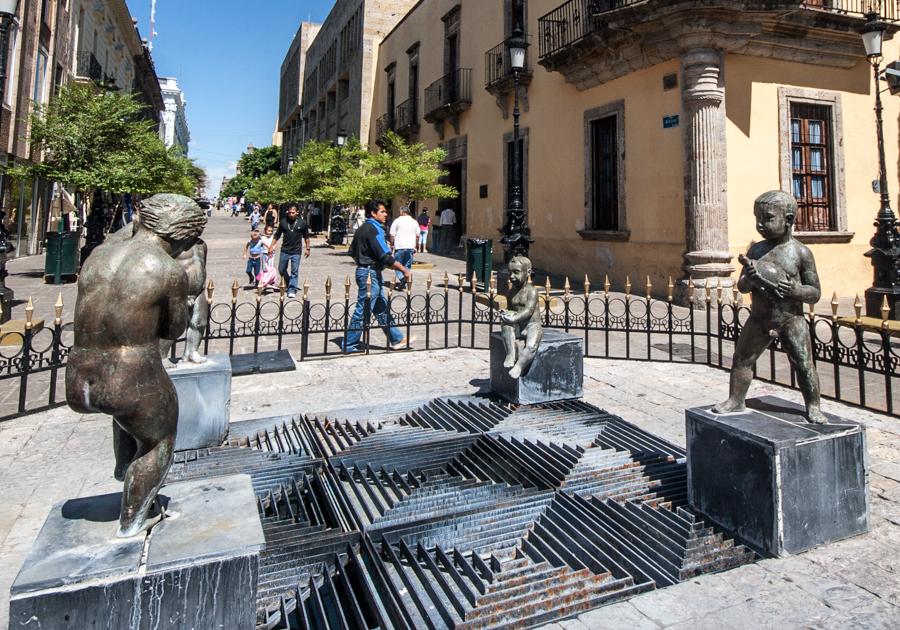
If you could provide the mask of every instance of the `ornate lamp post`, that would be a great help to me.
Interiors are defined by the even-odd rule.
[[[344,129],[339,129],[336,139],[336,144],[338,148],[342,148],[345,144],[347,140],[348,136]]]
[[[523,201],[521,162],[519,140],[519,120],[520,116],[519,97],[519,84],[520,74],[524,67],[528,44],[523,30],[517,25],[506,43],[513,75],[514,91],[514,101],[513,118],[514,122],[512,167],[512,183],[502,240],[507,252],[507,261],[517,255],[528,256],[532,240]]]
[[[4,103],[6,87],[9,40],[9,29],[16,12],[19,0],[0,0],[0,104]],[[6,212],[0,208],[0,323],[8,321],[11,316],[11,303],[14,297],[13,291],[5,286],[5,279],[8,274],[6,270],[6,263],[7,253],[14,248],[8,239],[9,233],[6,229],[4,222]],[[6,153],[6,145],[2,150]],[[6,160],[4,155],[4,165]]]
[[[865,255],[870,258],[874,269],[874,281],[872,286],[865,291],[867,316],[880,318],[883,301],[887,297],[891,319],[898,319],[898,302],[900,302],[900,235],[897,218],[890,206],[890,198],[888,190],[882,115],[883,111],[880,82],[883,72],[881,68],[883,38],[887,25],[880,20],[878,13],[872,12],[866,15],[867,21],[861,32],[866,54],[872,66],[875,80],[875,106],[879,171],[880,208],[875,221],[876,232],[870,241],[872,248]]]

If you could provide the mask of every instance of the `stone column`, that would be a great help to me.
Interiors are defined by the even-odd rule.
[[[682,57],[682,94],[684,117],[686,241],[685,276],[678,283],[676,296],[679,303],[686,304],[705,305],[704,287],[708,281],[714,287],[717,279],[726,287],[731,287],[734,268],[731,264],[732,256],[728,251],[727,204],[726,136],[725,95],[721,53],[715,49],[699,48],[688,50]]]

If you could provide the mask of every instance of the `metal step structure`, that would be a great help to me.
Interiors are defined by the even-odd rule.
[[[755,560],[754,553],[705,523],[686,505],[686,471],[684,450],[581,400],[517,407],[485,397],[465,396],[430,400],[397,416],[379,412],[284,416],[234,423],[224,446],[178,454],[169,475],[170,481],[244,472],[252,478],[267,544],[260,563],[257,615],[259,630],[365,628],[514,628],[533,627],[677,583],[700,574],[730,569]]]

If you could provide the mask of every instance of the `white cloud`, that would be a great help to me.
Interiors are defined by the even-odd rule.
[[[217,196],[219,193],[223,177],[233,177],[236,173],[237,161],[227,161],[224,165],[220,164],[208,165],[202,165],[205,169],[207,174],[208,182],[206,194],[211,198]]]

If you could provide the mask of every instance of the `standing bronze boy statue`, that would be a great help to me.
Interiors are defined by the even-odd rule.
[[[176,390],[164,368],[159,350],[160,339],[177,339],[185,332],[190,316],[188,301],[188,278],[176,258],[196,243],[205,227],[207,216],[190,198],[164,193],[144,201],[132,235],[111,240],[94,251],[81,269],[74,320],[74,341],[66,372],[66,394],[69,407],[80,413],[105,413],[113,416],[114,447],[116,459],[115,478],[124,481],[118,536],[135,536],[154,524],[147,515],[173,460],[178,414]]]
[[[752,245],[746,256],[738,256],[743,268],[737,286],[742,293],[752,293],[752,310],[736,344],[730,380],[730,398],[712,408],[715,413],[742,411],[757,359],[775,338],[779,339],[795,370],[806,406],[808,421],[815,423],[828,422],[820,409],[819,382],[814,362],[809,327],[803,316],[803,304],[815,304],[820,298],[821,290],[813,256],[808,248],[793,237],[792,233],[798,205],[791,194],[780,191],[769,191],[756,199],[754,206],[757,230],[765,240]]]

